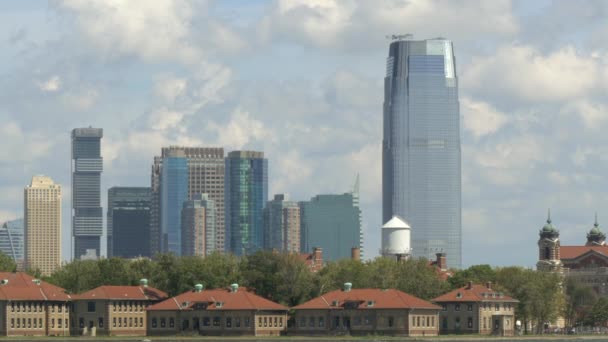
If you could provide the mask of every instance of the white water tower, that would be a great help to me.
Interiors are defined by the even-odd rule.
[[[409,258],[411,254],[411,227],[407,222],[398,216],[394,216],[382,226],[382,240],[381,255],[385,257],[395,258],[399,261]]]

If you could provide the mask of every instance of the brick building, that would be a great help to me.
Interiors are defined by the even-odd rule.
[[[148,336],[188,334],[220,336],[233,335],[266,336],[279,336],[286,330],[288,308],[258,296],[244,288],[239,288],[238,284],[232,284],[230,289],[203,290],[202,284],[196,284],[195,289],[148,307]]]
[[[438,336],[439,307],[426,301],[394,289],[351,289],[352,284],[346,282],[343,290],[332,291],[293,308],[295,312],[295,327],[289,332],[295,335],[333,335],[340,334],[361,335],[374,334],[408,336]]]
[[[73,296],[73,303],[72,334],[77,335],[90,335],[94,329],[96,335],[137,336],[145,336],[147,331],[146,308],[150,305],[169,298],[167,294],[157,289],[147,286],[147,280],[141,279],[141,286],[101,286],[81,294]]]
[[[470,283],[466,286],[449,292],[432,300],[436,304],[441,305],[442,309],[440,313],[440,334],[477,334],[507,336],[513,336],[515,323],[514,314],[516,305],[518,301],[493,289],[490,282],[484,286]]]
[[[45,282],[21,272],[0,272],[0,336],[69,336],[70,296],[66,294],[64,289]]]

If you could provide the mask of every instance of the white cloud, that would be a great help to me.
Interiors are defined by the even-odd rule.
[[[68,108],[74,111],[84,111],[90,109],[96,102],[99,96],[99,92],[94,89],[88,89],[76,89],[68,91],[63,93],[60,97],[61,102]]]
[[[279,0],[276,4],[274,12],[260,22],[259,35],[265,40],[274,35],[305,42],[325,48],[347,47],[357,49],[363,49],[371,45],[376,46],[384,42],[383,37],[388,34],[412,32],[425,38],[450,34],[450,38],[457,40],[467,40],[476,35],[490,34],[497,35],[512,35],[518,31],[518,23],[512,14],[511,3],[507,1],[494,1],[490,2],[466,1],[451,2],[439,1],[376,1],[354,0]]]
[[[464,129],[469,131],[476,138],[478,138],[495,133],[508,122],[507,116],[506,115],[487,103],[473,100],[467,97],[463,97],[460,99],[461,111],[464,121]]]
[[[165,102],[172,103],[181,95],[185,92],[187,84],[187,80],[184,78],[180,78],[168,75],[163,75],[156,81],[155,86],[155,94],[161,97]]]
[[[493,55],[482,57],[475,57],[461,74],[463,89],[471,90],[480,96],[492,96],[496,98],[514,98],[521,101],[541,103],[552,102],[561,102],[587,95],[599,85],[599,64],[597,59],[578,52],[571,46],[566,46],[556,51],[549,53],[545,53],[532,46],[522,45],[508,45],[500,47]]]
[[[264,123],[251,117],[249,113],[240,108],[236,108],[232,114],[229,122],[224,125],[214,122],[210,122],[205,129],[210,132],[215,133],[218,137],[215,142],[219,146],[223,146],[229,149],[246,149],[247,145],[255,141],[261,142],[263,141],[270,142],[274,139],[274,135],[265,127]]]
[[[563,113],[572,113],[577,116],[579,116],[586,128],[595,131],[599,130],[603,127],[602,125],[608,118],[608,106],[601,103],[594,102],[584,99],[568,103],[562,110]]]
[[[62,83],[60,77],[56,75],[54,75],[47,80],[42,82],[38,82],[38,88],[44,92],[57,92],[61,87]]]

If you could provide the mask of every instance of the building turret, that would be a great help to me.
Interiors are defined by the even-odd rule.
[[[586,246],[602,246],[606,245],[606,235],[602,232],[601,232],[597,219],[597,214],[596,212],[594,226],[589,232],[587,235],[587,241]]]
[[[550,215],[550,209],[548,212],[548,217],[546,223],[539,232],[539,239],[538,243],[539,251],[539,259],[537,263],[537,269],[541,271],[560,272],[562,268],[562,264],[560,256],[560,250],[559,231],[553,226]]]

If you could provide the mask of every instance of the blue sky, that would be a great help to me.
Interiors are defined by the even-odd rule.
[[[70,155],[69,132],[74,127],[91,125],[104,128],[103,150],[105,165],[102,183],[104,195],[108,187],[121,185],[148,186],[151,161],[163,146],[177,144],[220,146],[230,149],[263,149],[269,159],[270,193],[286,193],[291,200],[305,200],[319,193],[341,193],[351,190],[356,174],[360,174],[366,255],[377,255],[381,212],[381,140],[383,80],[389,33],[412,33],[418,39],[442,36],[454,41],[460,87],[463,179],[463,264],[534,265],[537,259],[536,242],[548,208],[552,208],[554,224],[562,231],[562,245],[583,243],[597,210],[600,223],[608,219],[605,171],[607,167],[608,53],[606,48],[608,5],[605,1],[398,1],[326,0],[256,1],[116,0],[98,1],[60,0],[0,2],[0,101],[0,132],[4,138],[0,154],[0,221],[22,216],[23,188],[35,174],[48,174],[64,188],[64,257],[69,254]]]

